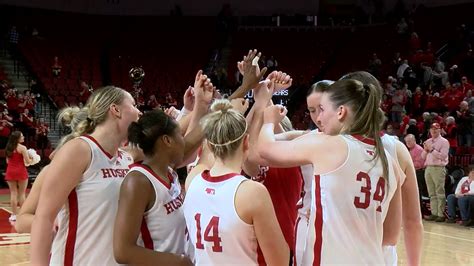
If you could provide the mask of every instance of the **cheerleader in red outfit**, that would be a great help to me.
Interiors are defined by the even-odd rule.
[[[10,201],[12,210],[12,214],[9,219],[11,221],[16,221],[16,216],[19,204],[21,206],[25,200],[25,193],[28,181],[28,173],[25,165],[29,165],[33,159],[28,155],[27,148],[20,143],[24,143],[24,135],[19,131],[15,131],[10,136],[6,148],[7,165],[5,177],[5,180],[8,184],[10,191]]]

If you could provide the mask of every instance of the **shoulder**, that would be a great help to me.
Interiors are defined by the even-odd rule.
[[[237,197],[237,195],[242,198],[249,202],[252,206],[257,207],[263,202],[264,202],[264,197],[261,196],[267,195],[269,198],[269,193],[266,187],[262,184],[258,182],[250,180],[245,180],[240,183],[240,185],[237,190],[236,195]]]
[[[152,185],[148,178],[142,172],[135,170],[132,168],[127,174],[122,183],[122,189],[124,189],[128,191],[134,191],[139,192],[141,193],[146,192],[146,189],[151,189]]]
[[[54,161],[60,161],[58,160],[67,161],[74,161],[74,164],[89,163],[92,157],[92,152],[90,145],[86,141],[79,138],[76,138],[71,140],[66,143],[56,152]]]
[[[17,149],[17,151],[22,151],[20,152],[26,151],[27,151],[27,150],[26,146],[22,145],[23,144],[18,144]]]

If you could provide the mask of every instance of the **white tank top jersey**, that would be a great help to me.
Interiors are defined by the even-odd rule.
[[[387,214],[389,204],[397,187],[397,180],[391,163],[389,163],[389,174],[387,181],[383,177],[383,170],[381,160],[372,161],[375,151],[374,141],[357,136],[345,136],[341,136],[348,145],[348,154],[344,163],[335,170],[324,174],[316,175],[312,187],[313,195],[308,232],[307,243],[304,253],[302,265],[348,264],[353,265],[384,265],[384,259],[382,247],[383,233],[383,223]],[[387,153],[388,162],[393,160]]]
[[[241,175],[237,174],[229,174],[221,176],[210,176],[209,171],[204,171],[201,175],[197,175],[192,181],[187,191],[184,206],[184,214],[191,241],[195,249],[195,261],[196,265],[258,265],[258,244],[253,225],[245,223],[238,215],[235,208],[235,196],[238,188],[242,182],[253,182]]]
[[[139,172],[145,176],[153,186],[155,194],[155,201],[153,205],[144,215],[142,222],[140,234],[137,244],[143,247],[157,251],[164,252],[168,252],[178,254],[184,254],[185,242],[185,234],[186,226],[182,207],[184,198],[177,174],[170,167],[168,177],[172,183],[168,184],[164,179],[156,174],[148,166],[141,164],[133,164],[129,172]]]
[[[79,138],[83,140],[91,147],[91,158],[90,165],[84,173],[79,183],[69,194],[68,201],[62,208],[57,217],[59,228],[52,245],[50,264],[55,265],[117,265],[113,253],[113,230],[118,204],[119,193],[121,184],[129,169],[129,165],[133,163],[132,157],[127,153],[120,150],[114,157],[108,153],[90,136],[83,136]]]
[[[302,175],[303,177],[303,188],[301,194],[301,199],[297,202],[298,215],[307,217],[309,213],[311,206],[311,190],[312,182],[314,178],[314,174],[313,165],[309,164],[307,165],[300,166]]]

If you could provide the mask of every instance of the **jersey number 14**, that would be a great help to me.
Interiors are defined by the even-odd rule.
[[[204,232],[204,241],[213,243],[212,246],[212,252],[222,252],[221,239],[219,236],[219,217],[213,216],[210,220]],[[201,230],[201,214],[197,212],[195,216],[196,226],[196,239],[197,237],[196,245],[196,249],[204,249],[204,244],[202,243]]]

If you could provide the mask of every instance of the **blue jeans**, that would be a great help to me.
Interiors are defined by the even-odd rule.
[[[464,221],[471,219],[470,214],[470,208],[469,204],[470,196],[463,196],[459,198],[455,198],[457,197],[453,194],[451,194],[447,197],[448,207],[448,211],[449,219],[455,219],[456,215],[456,206],[457,204],[460,211],[461,217],[461,219]]]

